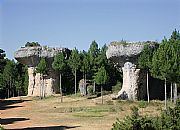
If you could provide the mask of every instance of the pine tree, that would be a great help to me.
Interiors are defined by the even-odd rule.
[[[101,67],[98,71],[95,76],[95,80],[98,85],[101,85],[101,91],[102,103],[103,105],[103,86],[108,80],[108,76],[105,68],[103,67]]]
[[[60,90],[61,98],[61,102],[63,102],[63,98],[62,87],[62,76],[63,70],[64,70],[66,65],[65,60],[65,58],[63,52],[61,52],[57,54],[54,58],[54,60],[52,64],[53,69],[58,70],[60,75]]]
[[[180,36],[179,32],[175,30],[172,34],[170,39],[169,40],[165,38],[163,39],[161,44],[160,45],[160,46],[154,54],[152,60],[152,64],[151,73],[156,77],[160,79],[164,79],[165,81],[165,108],[166,106],[166,81],[178,83],[180,78],[180,53],[179,55],[180,49]]]
[[[147,80],[147,92],[148,104],[150,100],[149,95],[149,86],[148,82],[149,78],[149,71],[152,65],[152,59],[154,51],[156,50],[158,45],[156,43],[155,46],[145,45],[143,50],[141,54],[138,59],[138,61],[139,67],[145,70],[147,74],[147,78],[146,76]]]
[[[97,58],[99,54],[99,50],[98,45],[95,40],[93,41],[92,42],[88,51],[88,54],[90,66],[90,74],[89,72],[90,77],[88,78],[92,78],[98,70],[97,62]]]
[[[44,86],[45,88],[44,83],[44,77],[47,73],[48,67],[47,69],[47,64],[45,60],[45,58],[41,58],[41,59],[38,65],[37,64],[36,72],[39,73],[40,73],[40,77],[42,78],[43,84],[40,88],[40,98],[43,99],[41,98],[45,97],[45,90]]]
[[[86,86],[86,82],[87,74],[89,73],[90,69],[89,54],[88,56],[87,52],[83,51],[84,52],[80,53],[81,65],[80,71],[83,73],[83,79],[84,83],[83,81],[84,89]]]
[[[5,51],[0,48],[0,73],[3,73],[4,67],[6,63],[5,56],[6,56]]]
[[[6,87],[7,92],[7,96],[8,98],[12,96],[14,96],[14,81],[13,83],[15,76],[15,71],[16,73],[15,66],[15,62],[13,61],[8,60],[7,59],[6,64],[4,68],[3,75],[4,84]]]
[[[78,68],[79,70],[80,64],[80,56],[78,51],[75,47],[75,49],[73,49],[69,59],[68,63],[74,73],[75,79],[74,84],[75,82],[74,86],[75,84],[74,88],[75,86],[75,96],[77,92],[77,84],[76,86],[77,82],[77,77],[76,79],[77,72]]]

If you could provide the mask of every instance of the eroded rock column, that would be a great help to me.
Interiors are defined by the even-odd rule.
[[[41,95],[49,96],[54,94],[59,93],[59,73],[52,68],[52,63],[55,56],[56,55],[60,52],[64,52],[65,53],[65,57],[68,58],[70,53],[70,50],[66,48],[52,48],[45,46],[36,46],[32,47],[23,47],[16,51],[14,55],[16,60],[19,62],[28,66],[29,85],[28,86],[28,96],[43,96]],[[48,70],[47,75],[44,75],[43,79],[40,74],[35,72],[37,66],[41,59],[41,58],[45,58],[47,63],[47,66]]]
[[[154,48],[156,43],[154,42],[146,41],[148,42],[137,42],[129,43],[121,41],[122,42],[111,42],[107,49],[106,54],[107,58],[111,60],[118,69],[121,70],[122,68],[123,76],[123,83],[122,88],[115,97],[115,98],[119,99],[132,100],[138,100],[145,99],[146,95],[146,73],[142,70],[137,67],[138,63],[138,58],[141,53],[143,50],[145,45]]]
[[[116,95],[116,98],[121,99],[128,100],[126,99],[130,100],[134,100],[143,99],[145,97],[146,91],[146,87],[144,87],[146,83],[145,77],[144,73],[140,69],[136,68],[136,65],[135,65],[130,62],[126,62],[122,68],[123,72],[123,83],[122,88],[118,93],[118,95]]]

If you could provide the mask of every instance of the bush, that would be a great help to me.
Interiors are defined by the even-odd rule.
[[[122,87],[122,83],[120,82],[116,82],[118,83],[114,86],[112,86],[112,92],[115,93],[119,92]]]
[[[140,116],[138,112],[138,108],[137,107],[133,107],[131,108],[132,112],[131,116],[129,116],[125,117],[124,121],[120,121],[118,118],[117,120],[113,125],[113,126],[112,130],[155,130],[154,125],[153,127],[154,122],[153,124],[153,119],[145,117]]]
[[[159,117],[152,117],[140,116],[138,112],[138,108],[136,107],[131,108],[132,112],[131,116],[127,116],[123,121],[120,121],[118,118],[117,120],[113,125],[113,126],[112,130],[180,130],[180,102],[179,100],[174,108],[169,108],[166,110],[161,112],[161,116]]]
[[[41,45],[37,42],[27,42],[25,45],[25,47],[32,47],[39,46]]]
[[[5,130],[3,127],[3,126],[0,125],[0,130]]]
[[[94,86],[91,85],[87,86],[87,91],[88,95],[94,95],[93,91],[93,87]]]

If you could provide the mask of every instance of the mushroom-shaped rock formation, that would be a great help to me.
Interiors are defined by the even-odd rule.
[[[107,58],[111,60],[114,63],[116,67],[121,68],[122,68],[123,74],[123,83],[122,88],[118,93],[115,98],[121,99],[136,100],[144,99],[146,96],[146,75],[144,71],[138,68],[137,67],[138,57],[142,51],[145,45],[150,45],[148,46],[154,47],[155,46],[155,42],[151,42],[147,41],[149,42],[145,42],[139,43],[141,42],[135,43],[117,42],[113,42],[109,45],[107,50],[106,53]]]
[[[45,58],[48,66],[48,74],[45,76],[44,81],[44,88],[45,86],[44,92],[45,90],[44,94],[47,96],[49,96],[59,92],[59,86],[58,88],[59,80],[59,74],[53,69],[52,68],[52,63],[55,55],[59,53],[60,52],[64,52],[67,58],[70,52],[71,51],[65,48],[52,48],[45,46],[35,46],[33,47],[23,47],[16,51],[14,55],[15,59],[19,62],[28,66],[29,85],[28,86],[28,96],[40,96],[41,86],[42,80],[39,73],[36,73],[35,68],[36,70],[36,67],[40,61],[41,58]]]

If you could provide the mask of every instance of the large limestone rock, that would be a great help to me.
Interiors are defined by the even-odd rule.
[[[133,100],[137,100],[144,99],[146,95],[146,75],[144,71],[137,68],[137,61],[138,57],[142,51],[144,47],[145,44],[150,45],[148,46],[154,47],[156,43],[152,42],[134,43],[126,43],[116,42],[112,42],[108,47],[108,49],[106,53],[107,58],[114,62],[115,66],[122,69],[123,75],[123,83],[122,88],[118,93],[115,98]]]
[[[66,54],[66,58],[70,52],[68,49],[64,48],[52,48],[45,46],[37,46],[35,47],[24,47],[15,52],[14,56],[17,61],[28,66],[29,83],[28,90],[28,96],[41,96],[39,95],[43,93],[47,96],[52,95],[56,93],[59,93],[59,73],[52,69],[52,66],[51,66],[55,55],[62,51]],[[48,73],[44,78],[44,80],[43,82],[42,78],[39,73],[36,73],[35,69],[39,62],[42,57],[46,59],[48,66]],[[44,91],[42,93],[42,85],[44,81]]]

